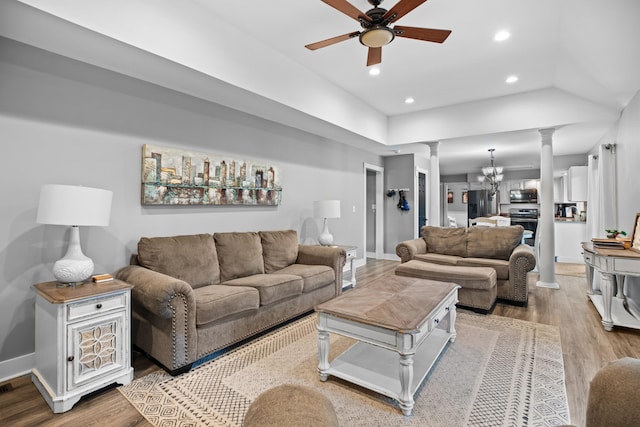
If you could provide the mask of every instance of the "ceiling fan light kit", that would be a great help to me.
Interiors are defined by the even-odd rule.
[[[345,0],[321,0],[325,3],[359,22],[364,31],[353,32],[338,36],[318,42],[306,45],[307,49],[314,50],[325,47],[359,36],[360,43],[369,48],[367,66],[375,65],[381,63],[381,48],[393,41],[395,36],[438,43],[443,43],[452,31],[446,30],[410,27],[401,27],[389,28],[390,24],[399,19],[427,0],[400,0],[389,10],[378,7],[384,0],[367,0],[374,7],[365,13],[364,13]]]
[[[380,26],[376,26],[373,28],[371,28],[361,33],[359,37],[361,44],[371,48],[376,48],[384,46],[390,43],[395,37],[395,35],[393,31],[386,27]]]

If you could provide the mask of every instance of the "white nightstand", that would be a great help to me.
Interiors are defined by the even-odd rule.
[[[349,265],[350,269],[349,271],[350,273],[348,277],[343,275],[343,288],[350,286],[354,288],[356,287],[356,271],[354,263],[356,259],[357,250],[357,246],[341,245],[331,245],[345,249],[346,253],[346,265]]]
[[[35,312],[36,330],[35,342],[36,352],[36,365],[32,373],[32,380],[54,413],[66,412],[83,396],[113,383],[128,384],[133,378],[130,356],[130,285],[122,281],[115,280],[98,284],[89,283],[73,287],[57,287],[57,282],[47,282],[34,285],[37,291]]]

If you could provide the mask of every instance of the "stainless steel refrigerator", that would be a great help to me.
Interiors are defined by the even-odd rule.
[[[497,207],[496,196],[490,197],[489,190],[472,190],[468,192],[468,205],[467,207],[468,219],[473,219],[479,217],[488,217],[497,214]]]

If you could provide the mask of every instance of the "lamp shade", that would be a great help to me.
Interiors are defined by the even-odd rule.
[[[314,216],[317,218],[340,218],[340,200],[323,200],[319,201],[314,201]]]
[[[78,186],[48,184],[42,186],[41,190],[36,223],[47,224],[84,226],[107,226],[109,223],[112,198],[113,193],[108,190]]]

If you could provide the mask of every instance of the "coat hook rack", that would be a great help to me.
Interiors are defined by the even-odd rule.
[[[390,193],[394,192],[396,193],[400,191],[407,192],[411,190],[408,188],[392,188],[387,190],[387,194]]]

